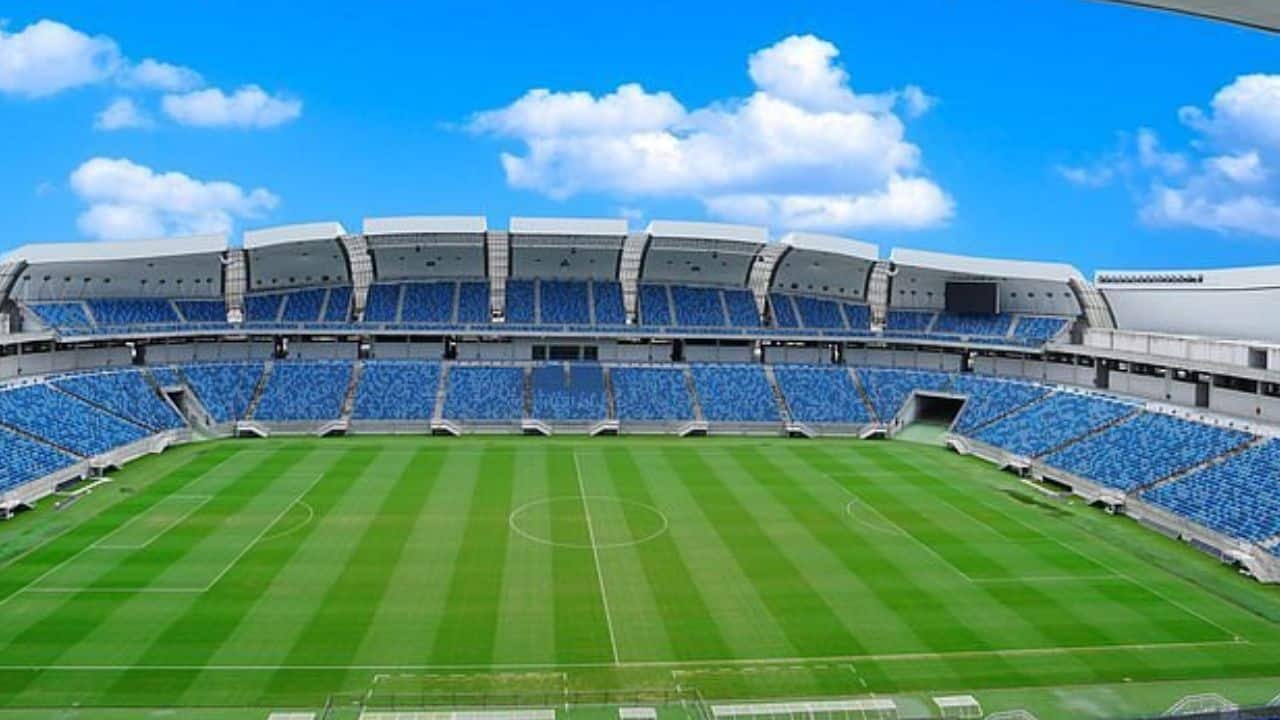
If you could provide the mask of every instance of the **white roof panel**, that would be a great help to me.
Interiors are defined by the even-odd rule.
[[[889,258],[896,264],[911,267],[987,277],[1035,280],[1064,283],[1073,278],[1084,279],[1078,270],[1069,264],[1010,260],[956,255],[926,251],[894,248]]]
[[[794,233],[788,233],[779,242],[800,250],[807,250],[849,256],[874,262],[879,259],[879,247],[874,244],[838,236],[808,233]]]
[[[49,243],[25,245],[16,249],[4,257],[6,261],[23,260],[31,264],[67,262],[85,262],[170,257],[210,253],[221,253],[227,250],[227,239],[225,235],[210,234],[173,238],[165,238],[133,241]]]
[[[483,216],[400,216],[396,217],[365,218],[363,222],[363,234],[370,235],[447,234],[451,235],[472,234],[484,234],[487,229],[487,219]]]
[[[650,223],[646,231],[651,236],[655,238],[716,240],[734,241],[761,244],[768,243],[768,229],[762,227],[721,223],[655,220]]]
[[[318,222],[274,227],[247,231],[243,235],[243,247],[248,250],[289,243],[336,239],[346,234],[346,231],[339,222]]]
[[[623,237],[629,232],[626,219],[558,218],[546,218],[512,217],[509,224],[509,232],[514,235],[594,236]]]

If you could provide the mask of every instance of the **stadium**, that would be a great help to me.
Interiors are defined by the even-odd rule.
[[[1280,265],[1208,269],[1102,269],[1087,275],[1069,263],[940,253],[831,235],[707,221],[513,217],[498,227],[483,215],[366,217],[358,231],[330,221],[161,239],[27,244],[0,262],[0,719],[181,717],[202,720],[832,720],[918,718],[1280,718]],[[1143,2],[1274,31],[1280,21],[1270,4]]]

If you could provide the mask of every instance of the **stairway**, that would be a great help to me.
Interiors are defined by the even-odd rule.
[[[848,372],[856,390],[863,403],[867,415],[873,423],[879,421],[878,416],[868,394],[861,381],[861,379],[855,367],[849,367]]]
[[[1071,445],[1078,443],[1107,431],[1112,428],[1122,423],[1134,418],[1142,412],[1142,408],[1134,408],[1132,411],[1085,433],[1053,447],[1046,451],[1035,456],[1036,459],[1042,459],[1051,455]]]
[[[616,402],[614,396],[612,385],[610,368],[607,366],[602,367],[607,410],[607,419],[615,421],[617,420]]]
[[[782,421],[785,425],[789,425],[792,421],[790,411],[784,395],[777,383],[776,377],[772,366],[764,363],[763,368],[767,381],[774,396],[780,415]]]
[[[349,420],[353,411],[356,394],[364,368],[363,362],[359,361],[354,361],[350,380],[344,398],[341,408],[340,417],[343,420]]]
[[[265,362],[263,371],[254,390],[253,395],[245,413],[245,420],[251,420],[253,418],[273,370],[275,364],[271,361]]]
[[[443,418],[447,388],[447,378],[451,365],[445,363],[442,364],[435,396],[436,397],[432,416],[433,422],[440,422]]]
[[[686,389],[689,394],[694,415],[695,422],[700,423],[706,423],[705,419],[692,374],[688,366],[685,366],[682,370],[685,381]]]

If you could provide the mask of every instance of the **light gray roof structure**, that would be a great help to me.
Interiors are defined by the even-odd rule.
[[[1275,0],[1103,0],[1112,3],[1167,11],[1197,16],[1274,32],[1280,32],[1280,3]]]

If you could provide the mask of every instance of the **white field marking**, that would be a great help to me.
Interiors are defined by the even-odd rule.
[[[582,550],[591,549],[612,549],[634,546],[654,539],[666,532],[669,526],[669,521],[665,514],[648,504],[617,497],[592,495],[592,496],[561,496],[537,499],[523,504],[514,509],[509,516],[508,524],[512,531],[525,539],[548,546]],[[624,542],[608,543],[572,543],[555,541],[540,537],[522,528],[516,520],[520,516],[532,508],[560,501],[571,501],[578,502],[583,499],[602,500],[642,508],[655,514],[661,519],[661,525],[658,529],[643,537]]]
[[[1007,578],[980,578],[971,576],[953,564],[929,545],[919,539],[883,514],[830,474],[824,474],[827,478],[855,499],[846,506],[846,515],[870,528],[870,524],[860,520],[853,515],[851,507],[855,502],[868,509],[896,529],[899,533],[927,551],[944,564],[972,584],[1046,582],[1093,581],[1104,579],[1134,581],[1130,578],[1123,576],[1104,564],[1097,563],[1112,573],[1108,575],[1050,576],[1025,575]],[[877,529],[884,534],[889,532],[884,529]]]
[[[582,499],[583,508],[598,581],[602,604],[605,615],[614,661],[613,665],[619,665],[619,655],[615,633],[601,566],[598,547],[596,542],[593,524],[579,460],[577,453],[573,451],[572,455],[579,488]]]
[[[855,513],[855,508],[860,507],[866,507],[874,511],[868,504],[859,499],[855,499],[849,501],[845,506],[845,512],[848,517],[862,526],[875,532],[892,536],[899,537],[904,535],[903,531],[898,526],[887,527],[876,525],[866,519],[861,517]]]
[[[1086,552],[1081,548],[1070,546],[1055,537],[1041,533],[1046,538],[1071,552],[1077,553],[1138,587],[1146,589],[1172,605],[1235,638],[1240,639],[1240,635],[1162,592],[1149,584],[1140,582],[1130,574],[1100,559],[1096,555]],[[1038,532],[1036,529],[1014,516],[1007,513],[1004,509],[985,501],[983,493],[975,495],[979,502],[1025,528]],[[1076,533],[1083,532],[1077,526],[1067,524]],[[1097,540],[1093,535],[1087,535],[1087,541]]]
[[[299,499],[295,504],[303,506],[307,511],[307,516],[302,522],[277,533],[266,536],[262,538],[262,542],[266,542],[287,536],[305,527],[311,523],[315,516],[314,508],[308,503]]]
[[[92,544],[91,548],[101,550],[137,550],[147,548],[155,541],[182,522],[213,499],[213,495],[170,495],[148,509],[153,510],[159,505],[174,499],[194,499],[199,501],[151,536],[144,543],[124,544],[109,544],[104,542],[119,533],[146,515],[147,512],[140,513],[116,528],[110,533]]]
[[[1250,646],[1251,641],[1241,640],[1124,644],[1093,646],[970,651],[872,654],[800,657],[672,661],[622,661],[618,663],[512,663],[445,665],[289,665],[243,664],[187,665],[42,665],[0,664],[0,671],[104,671],[118,672],[124,670],[184,671],[203,670],[226,672],[274,672],[279,670],[417,672],[470,672],[548,670],[620,668],[669,668],[678,675],[693,674],[718,666],[754,667],[776,665],[868,661],[937,660],[968,658],[1024,657],[1103,653],[1116,651],[1186,649],[1225,646]]]
[[[113,503],[103,508],[99,512],[84,518],[79,522],[46,539],[40,543],[11,558],[0,566],[0,570],[5,570],[65,535],[81,527],[89,521],[95,519],[108,510],[115,507],[118,503]],[[231,459],[240,455],[243,451],[237,451],[217,463],[202,474],[188,481],[184,488],[209,474]],[[0,599],[0,606],[4,603],[5,599]],[[21,592],[21,589],[13,593]]]
[[[70,563],[94,548],[95,543],[87,545],[79,551],[51,567],[43,573],[8,595],[0,599],[0,606],[4,605],[14,597],[32,590],[34,586],[64,566]],[[44,546],[72,530],[80,527],[91,519],[95,519],[109,508],[105,508],[100,512],[85,519],[80,523],[59,534],[12,560],[10,564]],[[238,451],[223,459],[204,472],[192,478],[179,489],[185,489],[197,481],[207,477],[226,462],[235,457],[240,456]],[[81,592],[78,589],[71,592]],[[116,507],[113,503],[110,507]]]
[[[226,564],[212,580],[202,587],[154,588],[150,587],[134,588],[52,587],[35,588],[27,587],[19,592],[48,593],[89,593],[93,594],[114,593],[136,593],[140,594],[159,593],[178,593],[199,594],[209,592],[255,545],[263,540],[267,532],[276,525],[293,506],[301,502],[303,497],[323,478],[324,473],[320,473],[291,501],[246,545]],[[82,553],[92,548],[86,548]],[[0,606],[5,601],[0,600]]]

